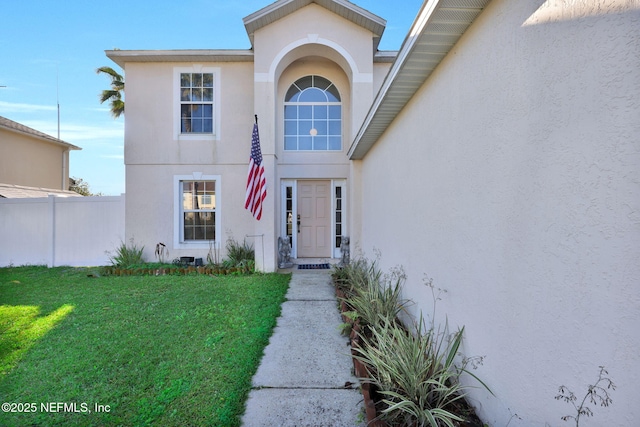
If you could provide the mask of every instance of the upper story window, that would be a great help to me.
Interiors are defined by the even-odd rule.
[[[218,139],[218,134],[220,110],[219,106],[220,68],[196,66],[192,67],[180,67],[174,68],[174,88],[176,96],[174,107],[174,126],[176,139]]]
[[[180,73],[180,80],[181,123],[181,133],[213,133],[213,73]]]
[[[299,151],[335,151],[342,150],[342,108],[340,94],[333,83],[322,77],[313,75],[304,77],[296,81],[286,93],[284,105],[284,150]]]

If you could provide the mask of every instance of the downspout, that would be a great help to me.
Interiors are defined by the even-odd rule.
[[[68,148],[65,150],[63,150],[62,155],[62,173],[61,182],[62,180],[61,190],[65,191],[69,189],[68,168],[68,160],[70,149]]]

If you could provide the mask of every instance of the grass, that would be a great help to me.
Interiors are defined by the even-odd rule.
[[[0,426],[181,426],[190,425],[239,426],[251,382],[280,311],[290,276],[274,274],[245,276],[162,276],[88,277],[94,271],[72,268],[19,267],[0,269],[0,396],[2,401],[35,405],[32,413],[0,413]],[[60,412],[44,411],[42,406],[58,401],[69,405],[57,407]],[[102,405],[107,412],[95,412],[95,404]]]

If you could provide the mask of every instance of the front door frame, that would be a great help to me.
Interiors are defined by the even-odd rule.
[[[340,236],[347,235],[347,184],[347,179],[315,178],[306,180],[323,180],[330,181],[331,185],[331,238],[332,245],[331,258],[341,258],[340,243]],[[291,246],[291,258],[298,258],[298,253],[297,190],[298,182],[304,179],[283,179],[281,182],[281,201],[280,230],[279,236],[283,237],[290,236]]]

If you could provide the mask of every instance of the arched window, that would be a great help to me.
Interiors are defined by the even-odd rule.
[[[301,78],[294,83],[286,93],[284,105],[284,150],[299,151],[335,151],[342,150],[342,142],[341,99],[337,88],[328,80],[319,76],[312,75]]]

